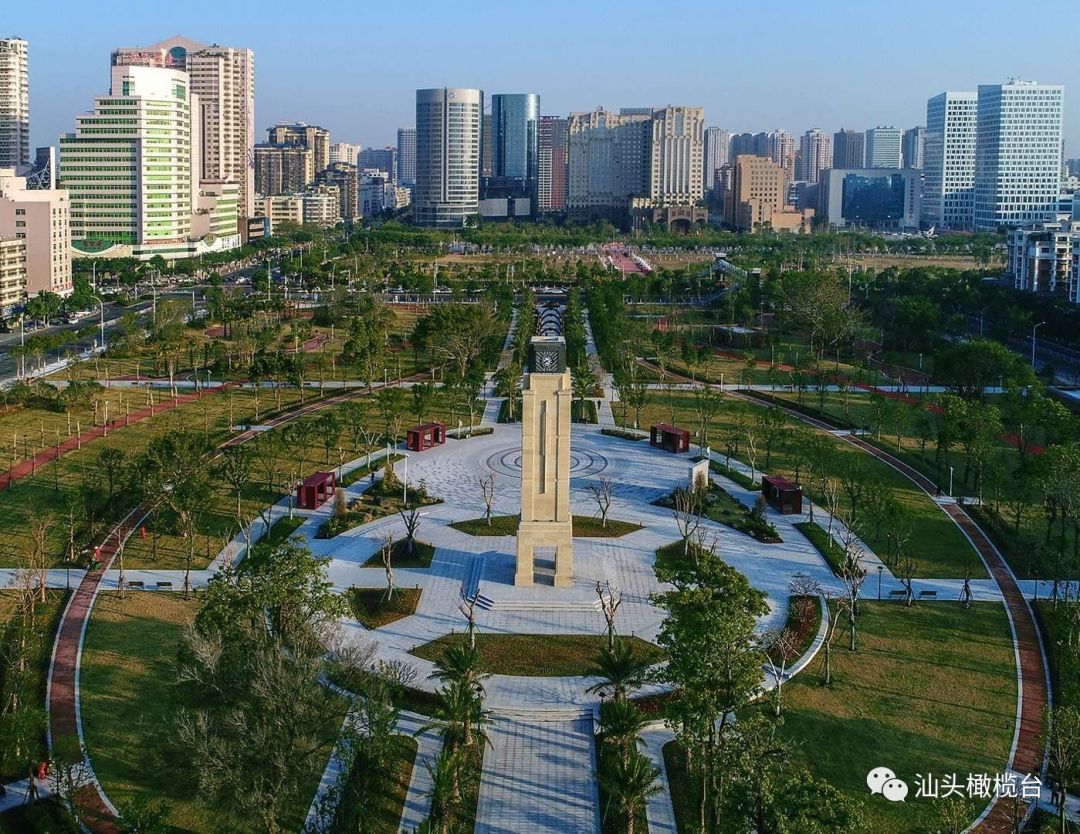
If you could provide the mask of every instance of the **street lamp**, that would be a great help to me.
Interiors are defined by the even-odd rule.
[[[877,568],[878,574],[878,581],[877,598],[880,602],[882,598],[882,581],[883,565],[878,564]]]
[[[1047,323],[1046,321],[1041,321],[1033,326],[1031,339],[1032,343],[1031,354],[1031,365],[1034,369],[1036,360],[1036,332],[1038,328]]]
[[[949,470],[949,488],[948,493],[949,497],[953,497],[953,485],[954,467],[950,465]]]
[[[408,504],[407,499],[408,467],[409,456],[407,452],[403,452],[404,462],[403,491],[403,504],[407,507]]]
[[[100,307],[100,315],[99,322],[100,330],[101,352],[104,353],[106,349],[106,345],[104,323],[104,304],[100,297],[93,295],[88,296],[98,302]]]

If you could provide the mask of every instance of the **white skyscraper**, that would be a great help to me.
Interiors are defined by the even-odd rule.
[[[1061,180],[1064,87],[1014,79],[1002,85],[979,85],[974,194],[974,229],[979,230],[994,230],[1001,226],[1016,226],[1055,219]]]
[[[716,171],[730,161],[729,154],[732,132],[718,127],[710,127],[705,129],[704,138],[704,187],[706,191],[711,191],[714,186]]]
[[[976,133],[978,105],[978,97],[976,92],[945,92],[931,98],[927,101],[927,124],[924,149],[922,218],[925,224],[948,229],[970,229],[973,221]]]
[[[416,178],[416,129],[412,127],[402,127],[397,130],[398,184],[411,187],[414,183]]]
[[[359,144],[346,143],[335,143],[330,145],[329,152],[329,162],[332,164],[338,162],[346,163],[356,166],[358,163],[358,157],[361,147]]]
[[[166,257],[187,257],[195,198],[198,194],[197,127],[192,117],[199,112],[197,98],[189,92],[189,75],[183,71],[149,66],[113,66],[110,94],[96,97],[94,112],[76,116],[76,133],[60,137],[61,186],[70,193],[71,243],[81,253],[101,252],[113,246],[126,247],[123,253],[146,258],[158,253]]]
[[[879,127],[866,130],[865,135],[865,168],[901,168],[901,159],[902,130],[892,127]]]
[[[0,38],[0,168],[14,168],[30,163],[29,103],[28,52],[28,42],[19,38]]]
[[[239,187],[239,218],[250,217],[254,212],[255,84],[254,77],[254,53],[248,49],[201,44],[184,37],[177,36],[150,46],[118,49],[112,55],[112,64],[160,67],[186,71],[190,76],[190,89],[199,99],[202,147],[198,148],[199,166],[196,174],[201,180],[214,181],[230,180]]]
[[[819,182],[821,171],[832,167],[832,137],[820,129],[816,128],[806,131],[800,141],[800,150],[801,168],[799,175],[801,179],[811,183]]]
[[[481,90],[462,88],[437,88],[416,90],[416,181],[413,200],[415,221],[420,225],[439,226],[462,226],[468,217],[478,214],[481,153],[481,136],[484,96]]]
[[[653,109],[650,151],[649,197],[654,206],[684,205],[694,205],[703,198],[704,111],[702,107],[670,106]]]

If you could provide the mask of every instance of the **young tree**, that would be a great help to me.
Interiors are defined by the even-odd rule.
[[[609,579],[603,583],[597,580],[595,589],[607,627],[607,646],[609,651],[613,650],[616,637],[615,621],[618,609],[622,602],[622,594],[617,588],[613,587]]]
[[[719,413],[723,404],[723,397],[719,390],[708,385],[703,385],[696,388],[694,392],[694,407],[698,422],[698,431],[702,446],[709,446],[709,428],[712,422]]]
[[[799,647],[797,637],[791,629],[785,628],[768,632],[762,639],[763,648],[769,670],[775,684],[772,691],[773,707],[775,716],[780,718],[782,706],[782,687],[786,680],[786,672],[788,664],[798,658]]]
[[[771,467],[771,455],[774,448],[781,443],[788,430],[787,419],[782,410],[777,407],[773,406],[760,413],[758,420],[758,434],[764,443],[766,455],[764,467],[768,471]]]
[[[236,516],[238,524],[244,529],[241,505],[242,492],[251,480],[255,456],[251,448],[245,444],[229,445],[222,451],[217,468],[217,476],[232,488],[236,499]],[[245,535],[250,539],[245,529]]]
[[[492,520],[492,511],[495,494],[495,477],[494,472],[489,472],[487,475],[479,477],[477,481],[479,487],[481,491],[485,507],[485,519],[488,526],[491,526]]]
[[[641,813],[652,796],[663,791],[658,782],[659,772],[642,753],[633,748],[627,759],[617,758],[610,769],[600,773],[600,779],[604,786],[610,802],[625,821],[626,834],[634,834],[636,817]]]
[[[600,515],[602,528],[606,528],[607,519],[613,495],[613,484],[611,480],[604,475],[600,475],[595,481],[591,481],[587,486],[589,494],[598,507],[598,514]]]
[[[684,545],[684,555],[689,555],[691,539],[702,523],[699,508],[700,497],[695,489],[679,487],[672,494],[672,514]]]
[[[436,389],[434,384],[430,382],[421,382],[413,385],[412,390],[413,407],[416,414],[418,423],[423,423],[425,415],[428,413],[436,394]]]

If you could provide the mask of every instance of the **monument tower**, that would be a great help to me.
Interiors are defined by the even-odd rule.
[[[522,393],[521,515],[517,539],[515,586],[530,586],[535,582],[537,549],[554,550],[554,585],[569,586],[573,575],[572,538],[572,521],[569,502],[570,476],[570,436],[572,389],[571,376],[566,367],[566,345],[563,336],[543,335],[531,338],[530,371],[526,375]]]

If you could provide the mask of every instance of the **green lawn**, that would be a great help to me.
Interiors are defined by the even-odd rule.
[[[421,595],[421,588],[396,588],[393,597],[388,602],[385,598],[385,589],[351,588],[348,597],[351,611],[354,617],[367,629],[375,629],[414,614]]]
[[[861,602],[859,619],[860,647],[854,654],[846,650],[846,634],[837,633],[832,649],[833,682],[829,689],[821,686],[822,653],[785,688],[783,735],[796,745],[796,755],[812,772],[863,803],[871,831],[919,834],[933,812],[931,801],[915,798],[916,774],[975,773],[995,774],[1004,770],[1015,727],[1016,687],[1014,654],[1005,609],[998,603],[980,603],[967,610],[942,602],[909,607],[892,603]],[[876,766],[888,766],[913,789],[905,803],[891,803],[867,796],[865,775]],[[982,809],[972,804],[972,819]]]
[[[486,673],[536,677],[582,676],[589,674],[594,661],[606,645],[606,636],[600,635],[494,634],[481,633],[476,635],[476,644],[481,657],[481,671]],[[449,634],[415,648],[409,653],[427,660],[434,661],[441,657],[449,647],[466,640],[466,634]],[[660,661],[662,653],[658,647],[638,637],[624,637],[633,647],[637,656],[651,662]]]
[[[798,522],[793,525],[800,531],[823,557],[835,575],[839,576],[843,567],[844,555],[843,550],[816,521]]]
[[[891,466],[875,459],[843,440],[834,439],[838,462],[848,455],[861,455],[865,462],[867,476],[877,489],[886,489],[912,516],[912,532],[909,548],[916,565],[915,577],[962,578],[969,567],[973,578],[985,578],[985,569],[970,543],[959,529],[932,499]],[[676,425],[696,426],[693,396],[679,392],[670,395],[653,393],[651,402],[643,411],[643,424],[670,421],[674,409]],[[750,421],[756,421],[763,411],[762,407],[737,403],[726,397],[720,413],[709,425],[709,438],[715,455],[724,454],[723,440],[740,410]],[[756,463],[757,470],[792,478],[794,474],[793,459],[783,442],[776,443],[767,467],[766,456],[759,439]],[[863,538],[874,551],[884,553],[887,545],[883,529],[880,537],[873,528],[861,532]],[[746,462],[745,449],[741,448],[733,457]],[[849,507],[846,496],[840,495],[841,510]],[[796,424],[793,418],[788,418],[786,433]]]
[[[605,525],[598,516],[573,515],[572,521],[574,537],[620,537],[642,529],[641,525],[608,517]],[[454,522],[449,526],[474,536],[516,536],[519,522],[519,515],[492,515],[490,523],[483,517]]]
[[[435,551],[435,547],[428,543],[417,540],[413,542],[413,552],[409,554],[407,541],[403,538],[395,541],[392,546],[391,565],[395,568],[416,568],[425,569],[430,567]],[[364,563],[363,567],[382,567],[382,547]]]
[[[163,754],[174,715],[184,700],[174,684],[173,664],[184,629],[192,623],[199,603],[183,600],[179,594],[136,592],[121,601],[115,594],[99,593],[87,630],[82,657],[80,689],[83,725],[88,753],[93,760],[95,771],[111,801],[121,806],[140,796],[169,804],[172,832],[254,832],[253,824],[217,807],[210,807],[181,787]],[[299,829],[309,806],[293,808],[289,819],[292,830]],[[310,773],[312,797],[322,770]]]

